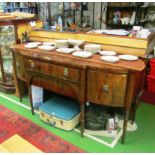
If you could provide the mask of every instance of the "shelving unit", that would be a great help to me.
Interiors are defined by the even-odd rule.
[[[84,2],[75,2],[75,6],[70,6],[72,2],[65,2],[61,3],[63,4],[61,7],[61,4],[54,4],[55,8],[51,8],[53,7],[50,2],[46,5],[47,10],[43,10],[42,12],[46,17],[44,21],[49,22],[50,27],[51,26],[55,24],[55,21],[58,22],[57,20],[59,16],[61,16],[63,21],[63,26],[65,29],[63,30],[70,31],[77,31],[82,30],[87,31],[89,27],[90,29],[94,28],[94,15],[95,3],[91,3],[93,4],[87,9],[86,8]],[[85,28],[81,27],[83,26],[83,22],[85,16],[85,20],[86,26]],[[40,5],[37,7],[41,8],[46,7],[41,4],[37,3]],[[56,10],[56,14],[53,15],[53,13],[54,9]],[[92,14],[90,16],[89,13],[86,11],[88,11]],[[72,25],[71,27],[69,26]],[[78,8],[77,6],[78,4]]]
[[[72,18],[73,22],[73,24],[75,24],[80,28],[84,27],[83,26],[83,23],[87,23],[86,28],[92,28],[90,27],[94,28],[94,9],[95,3],[93,3],[92,8],[93,9],[89,10],[88,9],[83,2],[82,2],[75,4],[79,6],[78,7],[77,9],[76,5],[74,9],[68,8],[70,9],[66,9],[65,7],[65,4],[68,2],[64,2],[63,5],[63,22],[65,26],[65,23],[68,17],[67,18],[67,14],[70,14],[70,18]],[[85,11],[92,11],[92,15],[93,13],[92,17],[89,15],[90,16],[86,15],[85,16]],[[92,18],[92,24],[91,26],[90,21],[91,19],[89,18]],[[81,21],[79,22],[77,24],[77,21]]]
[[[155,15],[154,17],[155,10],[155,6],[153,5],[150,5],[146,6],[142,6],[142,10],[143,10],[142,16],[140,22],[143,27],[147,26],[145,25],[149,23],[150,23],[150,24],[155,22]]]
[[[108,28],[121,29],[121,28],[126,29],[131,29],[133,25],[138,25],[140,24],[140,20],[142,12],[141,5],[142,7],[142,3],[138,3],[134,4],[127,2],[122,5],[120,4],[122,3],[116,3],[112,5],[113,4],[109,2],[107,6],[107,13],[106,20],[106,24]],[[114,13],[118,11],[119,12],[121,17],[119,18],[127,17],[131,18],[131,17],[134,11],[135,13],[135,18],[133,24],[128,23],[126,24],[122,24],[121,20],[118,21],[118,23],[114,23]]]
[[[37,7],[38,9],[37,3],[33,2],[34,3],[28,2],[4,2],[3,5],[3,12],[15,12],[13,11],[27,12],[31,13],[38,14],[38,10]]]

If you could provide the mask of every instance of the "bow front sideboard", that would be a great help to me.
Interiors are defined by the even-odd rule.
[[[80,104],[81,108],[81,115],[80,119],[81,129],[81,136],[84,132],[85,117],[84,116],[85,111],[84,108],[86,102],[89,102],[110,107],[120,107],[124,108],[125,115],[124,116],[123,132],[122,137],[122,143],[124,143],[126,133],[127,123],[128,119],[134,121],[135,117],[136,107],[142,89],[142,85],[144,77],[145,67],[145,63],[140,59],[133,61],[127,61],[121,60],[115,63],[108,63],[101,60],[99,54],[95,54],[88,59],[84,59],[76,57],[71,54],[67,54],[59,53],[55,51],[47,52],[37,49],[26,49],[23,44],[18,44],[11,47],[13,55],[14,61],[14,70],[16,81],[16,89],[18,92],[20,98],[22,98],[22,90],[21,83],[24,82],[27,84],[30,96],[31,106],[32,110],[32,114],[34,114],[34,111],[32,103],[31,86],[32,84],[43,88],[78,100]]]

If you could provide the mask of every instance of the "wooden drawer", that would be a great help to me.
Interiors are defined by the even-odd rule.
[[[36,72],[42,73],[48,75],[53,76],[53,77],[65,80],[68,80],[74,82],[79,82],[80,78],[80,73],[79,69],[70,68],[70,67],[61,66],[49,63],[39,61],[28,59],[27,58],[26,63],[27,69],[30,69]]]
[[[127,74],[110,73],[106,72],[88,71],[88,76],[87,87],[88,92],[87,93],[87,100],[90,102],[111,106],[124,106],[125,103],[124,103],[126,91],[127,79]]]

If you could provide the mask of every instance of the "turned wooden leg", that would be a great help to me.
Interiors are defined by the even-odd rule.
[[[123,145],[125,140],[127,127],[128,120],[129,112],[130,111],[126,110],[124,118],[123,129],[122,139],[122,143]]]
[[[30,100],[31,110],[33,116],[34,114],[34,109],[33,105],[32,96],[31,85],[28,86],[28,91]]]
[[[133,124],[135,120],[136,113],[137,105],[135,104],[133,109],[131,121],[131,124]]]
[[[34,115],[34,111],[33,102],[32,96],[31,85],[32,76],[28,73],[27,84],[28,87],[28,91],[30,102],[32,115]]]
[[[81,115],[80,120],[81,134],[82,138],[83,136],[85,126],[84,123],[85,125],[84,118],[84,104],[81,104]]]

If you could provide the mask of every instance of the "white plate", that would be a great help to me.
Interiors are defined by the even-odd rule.
[[[137,60],[139,58],[137,56],[129,55],[120,55],[119,58],[121,59],[130,61]]]
[[[93,53],[82,51],[78,51],[71,54],[75,56],[77,57],[86,58],[87,58],[93,55],[91,54]]]
[[[35,44],[25,44],[24,47],[32,49],[33,48],[35,48],[39,45]]]
[[[51,51],[55,49],[55,47],[54,46],[50,46],[42,45],[37,47],[40,49],[46,51]]]
[[[99,52],[101,55],[110,56],[116,55],[116,52],[112,51],[99,51]]]
[[[41,44],[49,46],[54,45],[54,42],[44,42]]]
[[[101,58],[100,56],[101,60],[112,63],[119,61],[119,57],[115,56],[101,56]]]
[[[104,32],[102,33],[114,35],[118,35],[125,36],[129,34],[129,31],[123,30],[121,30],[117,29],[119,30],[114,29],[112,30],[104,30]]]
[[[55,50],[58,52],[64,53],[68,54],[74,51],[76,49],[72,48],[60,48]]]
[[[29,45],[33,44],[31,45],[37,45],[37,46],[41,44],[41,42],[30,42],[26,44],[31,44]]]

